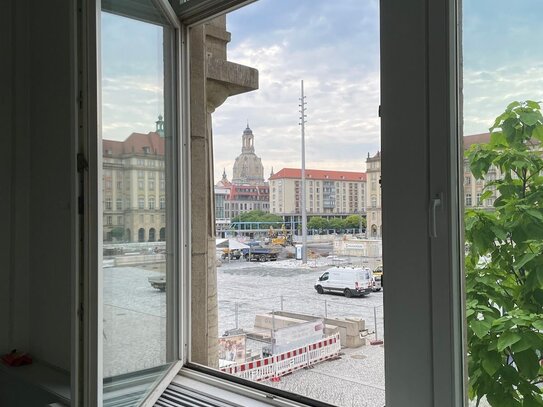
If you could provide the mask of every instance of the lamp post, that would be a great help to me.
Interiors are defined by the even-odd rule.
[[[302,191],[301,198],[302,234],[302,263],[307,264],[307,224],[306,201],[305,170],[305,142],[306,104],[304,93],[304,84],[302,79],[301,81],[300,115],[301,135],[301,187]]]

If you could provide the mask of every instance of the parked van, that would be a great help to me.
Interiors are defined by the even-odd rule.
[[[315,284],[314,287],[319,294],[322,294],[326,292],[332,292],[343,293],[348,298],[355,296],[361,296],[366,295],[372,292],[373,284],[373,276],[371,270],[367,268],[341,267],[334,267],[329,269],[321,275]]]
[[[375,282],[374,287],[374,291],[380,291],[383,286],[384,288],[384,277],[383,270],[382,266],[377,266],[373,272],[373,274]]]

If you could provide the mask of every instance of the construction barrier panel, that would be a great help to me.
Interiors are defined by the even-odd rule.
[[[260,381],[279,377],[297,370],[325,360],[338,355],[341,348],[339,333],[321,340],[296,349],[285,352],[262,359],[230,366],[221,369],[221,371],[246,379],[254,381]]]

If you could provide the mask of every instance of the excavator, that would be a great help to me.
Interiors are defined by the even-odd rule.
[[[279,245],[284,247],[288,245],[292,245],[292,236],[288,233],[284,224],[283,224],[281,228],[281,232],[280,233],[274,230],[272,225],[268,232],[268,236],[272,245],[279,246]]]

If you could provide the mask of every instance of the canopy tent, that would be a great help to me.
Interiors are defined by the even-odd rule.
[[[216,239],[216,248],[227,248],[233,250],[239,250],[248,248],[251,247],[238,241],[234,239]]]

